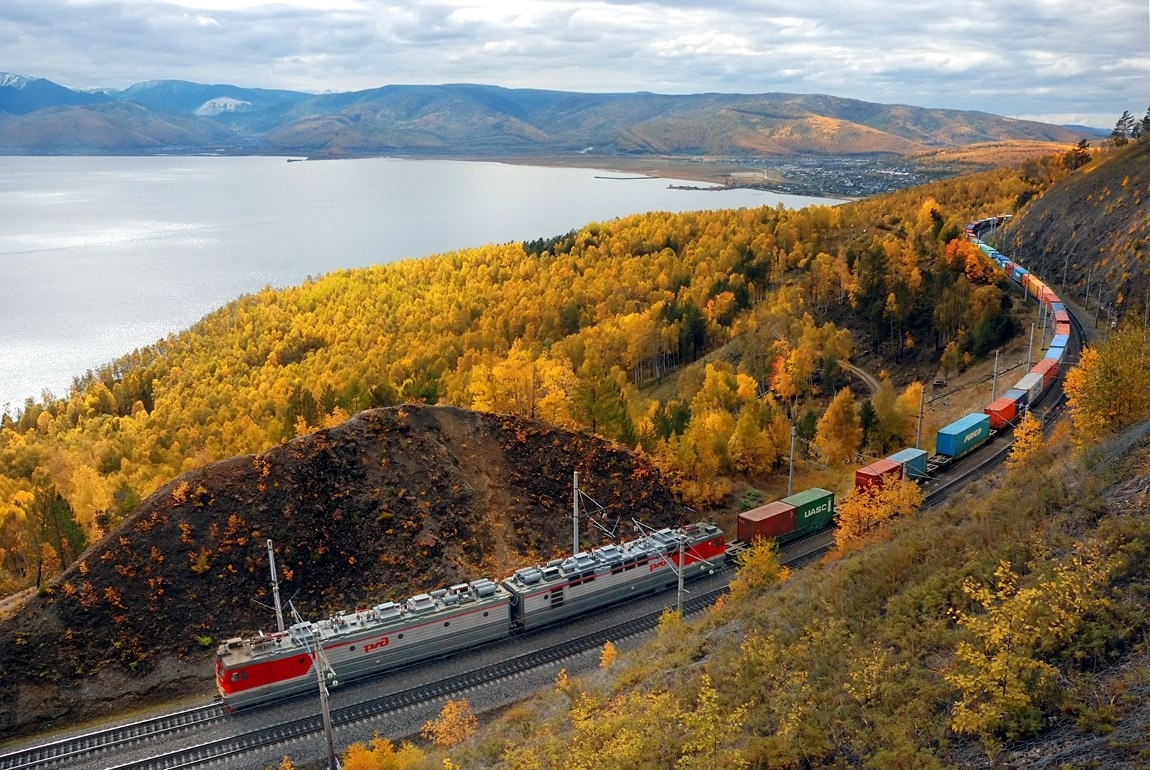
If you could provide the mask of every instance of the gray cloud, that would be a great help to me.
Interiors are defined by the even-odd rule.
[[[1150,12],[1144,0],[1120,0],[1086,6],[1070,0],[1016,0],[1006,3],[903,0],[862,4],[849,0],[718,0],[707,5],[677,0],[333,0],[280,0],[7,0],[0,8],[1,69],[81,87],[124,87],[140,80],[172,78],[302,90],[355,90],[396,83],[480,82],[506,86],[588,91],[721,92],[817,92],[878,102],[979,110],[1007,115],[1108,126],[1126,108],[1140,115],[1148,102]]]

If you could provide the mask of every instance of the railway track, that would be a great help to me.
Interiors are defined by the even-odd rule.
[[[217,703],[184,710],[46,743],[0,756],[0,770],[27,770],[54,766],[78,758],[102,754],[125,746],[182,732],[220,720],[226,715],[223,707]]]
[[[658,624],[662,609],[550,646],[427,684],[401,690],[333,710],[333,725],[342,727],[382,717],[410,707],[459,697],[470,690],[507,681],[530,671],[553,665],[601,647],[607,640],[616,643],[650,631]],[[217,703],[60,740],[0,756],[0,770],[41,770],[74,766],[91,766],[92,758],[155,742],[160,738],[189,734],[227,717],[221,705]],[[324,727],[318,714],[244,731],[224,738],[202,740],[116,765],[102,765],[113,770],[170,770],[225,763],[237,767],[245,756],[266,753],[271,747],[308,738],[318,738]],[[791,568],[801,568],[819,560],[834,546],[834,529],[827,529],[798,538],[780,549],[780,562]],[[974,465],[948,470],[947,479],[928,493],[925,504],[932,507],[985,472],[988,466],[998,464],[1011,445],[1004,442]],[[684,602],[684,615],[700,612],[727,590],[725,585],[693,595]],[[716,566],[717,577],[734,572],[731,564]],[[516,638],[528,638],[539,632],[533,632]]]
[[[641,616],[491,665],[433,682],[362,701],[332,711],[333,726],[341,727],[376,718],[420,704],[437,703],[448,697],[457,697],[470,690],[510,680],[530,671],[552,665],[602,647],[607,640],[616,643],[646,633],[656,627],[662,614],[662,610]],[[0,770],[36,770],[73,764],[196,727],[225,718],[224,710],[218,703],[75,737],[0,756]],[[235,735],[170,749],[144,758],[105,767],[111,770],[151,770],[198,767],[205,764],[233,760],[291,741],[319,735],[323,728],[321,716],[314,715],[283,722],[270,727],[262,726]],[[684,601],[684,615],[693,614],[706,608],[726,589],[726,585],[692,595]],[[716,568],[717,576],[734,571],[728,564]],[[808,545],[800,556],[806,556],[813,549]]]

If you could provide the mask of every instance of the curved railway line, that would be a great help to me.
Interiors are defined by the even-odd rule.
[[[212,737],[213,728],[229,724],[229,718],[219,701],[154,717],[67,737],[0,754],[0,770],[45,770],[49,768],[110,768],[114,770],[146,770],[202,767],[208,765],[227,767],[262,766],[271,748],[319,735],[324,731],[320,714],[287,719],[272,726],[241,727],[232,736]],[[616,643],[649,632],[657,625],[663,610],[659,609],[488,665],[337,708],[332,711],[333,724],[338,727],[357,724],[415,706],[441,703],[446,698],[457,698],[468,691],[512,679],[602,647],[607,640]],[[955,466],[942,468],[928,481],[924,507],[934,507],[1002,461],[1013,440],[997,441]],[[780,549],[780,560],[791,568],[801,567],[819,560],[834,544],[833,530],[824,530],[799,538]],[[685,615],[700,612],[726,590],[726,575],[733,570],[728,562],[716,567],[715,577],[703,582],[721,582],[709,588],[696,584],[696,592],[684,602]],[[1043,423],[1050,423],[1062,408],[1061,375],[1041,400]],[[1075,314],[1070,312],[1074,360],[1078,355],[1086,331]],[[163,750],[140,758],[114,763],[129,754],[145,754],[153,744]],[[547,633],[545,629],[520,635],[520,641]],[[564,624],[568,631],[579,619]],[[504,640],[488,647],[507,644]]]

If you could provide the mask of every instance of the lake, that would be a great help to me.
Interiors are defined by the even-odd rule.
[[[242,295],[270,286],[285,287],[324,273],[482,245],[555,236],[584,225],[642,212],[834,203],[838,201],[747,190],[680,190],[669,186],[698,184],[682,180],[634,177],[591,169],[538,167],[485,162],[391,159],[387,158],[296,162],[270,157],[10,157],[0,157],[0,408],[20,409],[27,397],[39,398],[43,391],[66,395],[74,377],[189,326],[209,312]]]

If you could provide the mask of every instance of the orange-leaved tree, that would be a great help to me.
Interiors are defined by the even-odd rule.
[[[427,755],[423,751],[409,742],[403,742],[398,749],[391,741],[383,738],[377,733],[370,742],[370,746],[357,742],[348,746],[341,758],[341,767],[345,770],[407,770],[426,766]]]

